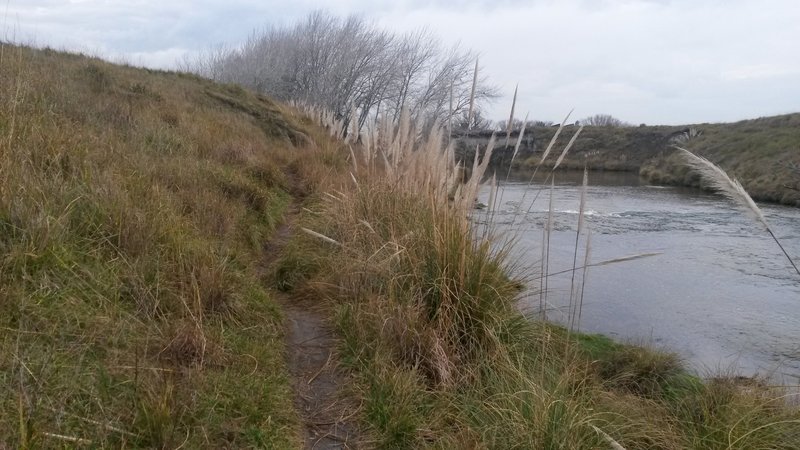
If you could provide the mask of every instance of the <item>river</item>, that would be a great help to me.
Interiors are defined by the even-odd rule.
[[[604,334],[621,341],[649,345],[678,353],[689,367],[701,375],[734,374],[746,376],[759,374],[779,383],[800,384],[800,278],[767,232],[756,222],[720,196],[686,188],[647,185],[632,173],[590,173],[585,217],[592,234],[591,263],[634,254],[655,252],[660,254],[644,259],[588,268],[579,328],[584,332]],[[547,222],[551,188],[514,179],[502,184],[495,207],[481,212],[483,219],[490,213],[495,233],[513,239],[512,263],[528,277],[531,290],[521,301],[522,311],[533,316],[539,313],[540,298],[538,294],[543,225]],[[550,242],[549,274],[572,268],[582,173],[558,173],[553,191],[554,224]],[[800,209],[773,205],[760,205],[775,234],[796,261],[800,260]],[[547,304],[548,319],[566,324],[572,272],[548,277]],[[583,236],[577,260],[580,267],[583,256]],[[483,191],[480,200],[488,204],[488,194]],[[579,271],[575,284],[581,284]]]

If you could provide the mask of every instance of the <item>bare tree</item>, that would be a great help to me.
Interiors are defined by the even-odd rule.
[[[610,115],[606,114],[597,114],[578,121],[583,125],[590,126],[620,127],[626,127],[631,125],[625,122]]]
[[[425,29],[401,36],[379,29],[355,15],[342,19],[318,10],[290,27],[275,27],[255,32],[239,47],[218,47],[205,53],[183,67],[219,81],[238,83],[280,100],[296,100],[326,108],[347,125],[354,109],[358,111],[356,117],[361,127],[372,115],[385,114],[397,119],[404,109],[409,111],[414,119],[426,124],[443,123],[461,114],[468,105],[475,55],[456,46],[446,49],[432,33]],[[483,76],[476,86],[476,102],[483,102],[497,96],[497,91]],[[451,91],[453,95],[452,109],[450,105]]]
[[[389,104],[389,109],[393,110],[395,121],[399,116],[400,112],[406,107],[410,96],[420,89],[419,84],[424,73],[431,68],[438,51],[438,40],[425,29],[405,35],[398,44],[396,49],[395,70],[393,84],[393,96],[387,99]]]
[[[468,130],[482,131],[487,130],[494,130],[496,127],[494,123],[489,119],[483,116],[483,112],[479,109],[473,111],[472,117],[469,117],[468,113],[465,109],[454,121],[454,129],[464,132]]]
[[[523,119],[514,119],[511,123],[510,130],[520,130],[523,125]],[[502,120],[496,123],[496,127],[498,131],[505,131],[509,128],[507,120]],[[530,120],[526,126],[531,126]]]

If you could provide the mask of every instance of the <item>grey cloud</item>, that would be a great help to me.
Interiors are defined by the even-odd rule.
[[[482,69],[508,94],[489,109],[490,116],[504,119],[515,84],[520,82],[519,111],[530,109],[532,117],[555,120],[574,106],[578,116],[607,112],[629,121],[653,123],[732,120],[800,109],[800,58],[796,58],[800,39],[800,7],[795,0],[543,0],[523,1],[455,0],[410,0],[392,1],[334,0],[323,6],[336,14],[361,14],[397,32],[427,26],[448,42],[459,42],[480,52]],[[7,27],[18,29],[18,36],[35,38],[37,44],[91,50],[149,65],[169,67],[180,54],[196,52],[221,42],[236,43],[254,30],[271,24],[287,24],[320,7],[319,2],[308,0],[285,1],[151,0],[120,1],[10,0]]]

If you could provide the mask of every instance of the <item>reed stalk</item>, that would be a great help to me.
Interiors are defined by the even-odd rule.
[[[573,305],[575,295],[575,277],[579,244],[579,240],[584,224],[584,211],[586,203],[586,194],[588,183],[588,168],[585,167],[584,171],[582,184],[580,194],[580,201],[577,227],[574,247],[573,262],[573,266],[571,279],[569,305],[570,313],[570,330],[572,330],[574,325],[576,312],[572,310],[574,306],[577,311],[577,305]]]
[[[591,230],[587,230],[587,235],[585,248],[583,270],[581,282],[579,305],[578,306],[578,314],[576,328],[580,330],[580,325],[582,313],[582,308],[584,300],[585,286],[588,272],[588,268],[590,265],[591,243]]]
[[[536,166],[528,182],[528,186],[532,186],[537,172],[549,155],[566,123],[573,111],[571,110],[565,117],[554,134]],[[511,227],[515,225],[517,216],[519,215],[520,209],[524,203],[529,190],[525,190],[519,204],[517,205]],[[538,197],[538,193],[541,191],[541,187],[537,192],[537,196],[532,203],[533,204]],[[530,207],[527,211],[530,212]],[[546,180],[543,185],[547,183]]]
[[[467,122],[468,129],[471,128],[471,123],[474,111],[474,102],[475,98],[478,75],[479,63],[479,58],[476,58],[475,66],[474,70],[473,79],[470,96],[468,111]]]
[[[504,146],[506,147],[509,145],[510,137],[513,125],[514,114],[517,97],[518,89],[518,83],[515,87],[510,114],[506,129],[507,134]]]
[[[731,177],[719,167],[707,159],[696,155],[682,147],[676,147],[681,153],[689,166],[700,174],[702,178],[715,190],[732,201],[750,216],[762,225],[780,249],[791,265],[796,273],[800,276],[800,269],[775,234],[761,210],[746,191],[738,180]]]

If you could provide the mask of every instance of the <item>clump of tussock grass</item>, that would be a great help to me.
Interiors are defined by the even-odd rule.
[[[738,400],[720,398],[732,414],[699,414],[704,401],[717,395],[699,379],[685,372],[673,355],[640,347],[617,344],[545,323],[527,321],[514,307],[520,283],[508,276],[507,248],[487,241],[491,234],[478,233],[470,218],[476,189],[485,176],[481,151],[471,163],[474,176],[463,184],[456,183],[461,176],[448,142],[436,134],[421,137],[406,118],[396,125],[382,120],[360,132],[360,143],[341,149],[348,161],[339,178],[331,176],[303,226],[312,231],[296,239],[315,257],[316,269],[294,288],[299,294],[330,298],[336,304],[338,328],[342,336],[341,363],[357,375],[354,390],[363,403],[360,413],[377,445],[399,447],[584,448],[748,448],[752,446],[790,448],[798,412],[789,408],[759,409],[745,426],[733,414],[745,414],[751,393]],[[645,254],[592,262],[588,235],[582,265],[578,264],[577,249],[571,272],[583,270],[583,279],[575,283],[571,319],[579,326],[582,294],[588,267],[653,256]],[[332,136],[342,135],[330,121],[327,127]],[[573,135],[565,150],[569,150],[578,136]],[[310,109],[318,117],[332,117]]]

